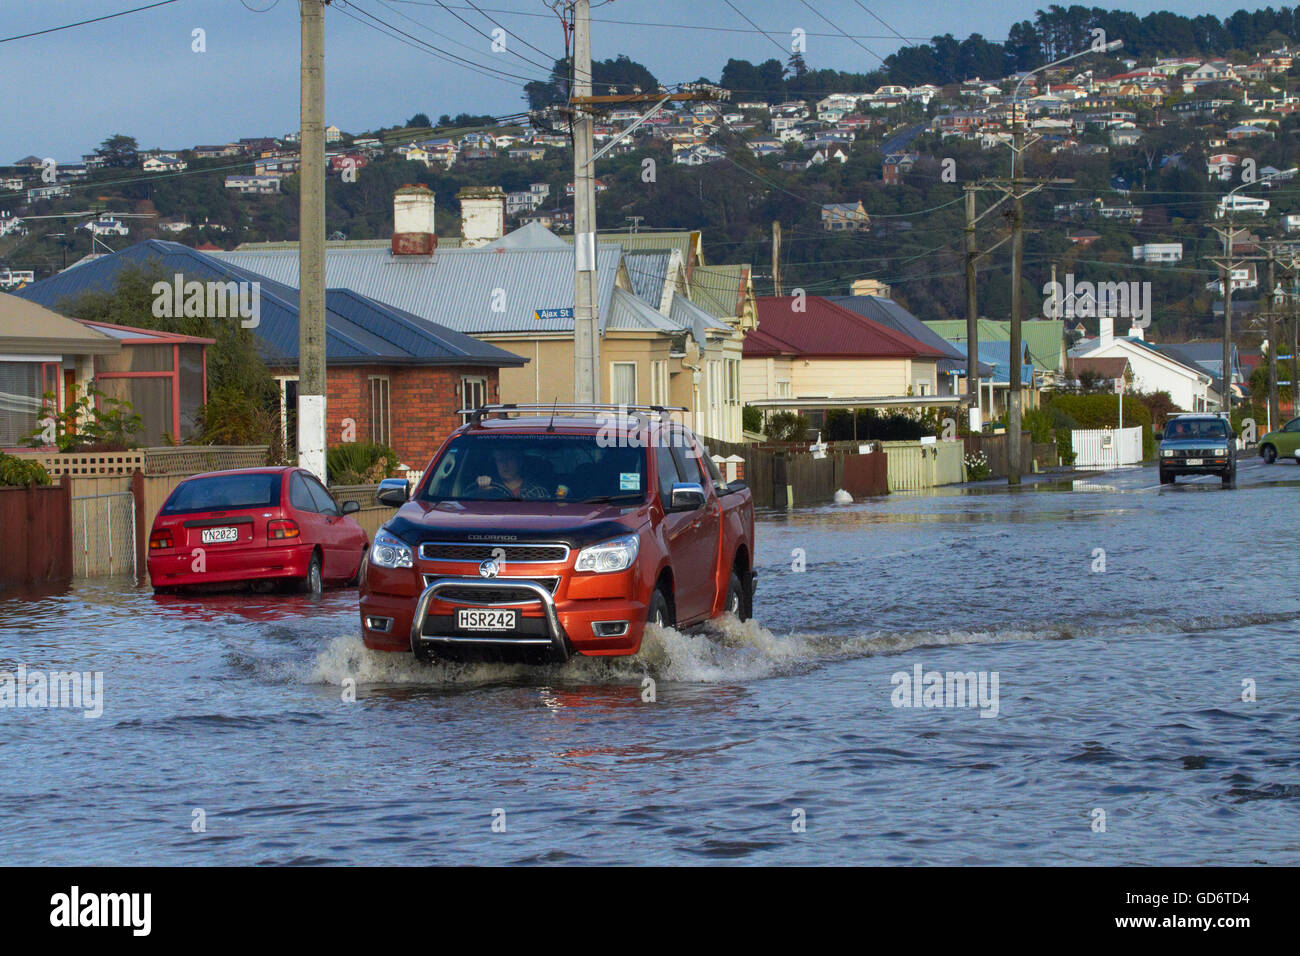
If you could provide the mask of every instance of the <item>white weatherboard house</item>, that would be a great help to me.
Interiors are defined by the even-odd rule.
[[[1128,338],[1116,338],[1113,333],[1113,318],[1103,317],[1100,321],[1100,333],[1098,338],[1081,341],[1070,353],[1075,358],[1123,357],[1128,359],[1133,375],[1132,390],[1144,392],[1166,391],[1179,409],[1188,412],[1208,411],[1211,379],[1209,375],[1156,350],[1143,340],[1141,327],[1134,326]]]

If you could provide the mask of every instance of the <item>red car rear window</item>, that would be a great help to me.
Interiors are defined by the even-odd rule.
[[[186,480],[176,487],[160,512],[166,514],[278,506],[280,502],[281,474],[277,473],[253,473],[247,474],[223,475]]]

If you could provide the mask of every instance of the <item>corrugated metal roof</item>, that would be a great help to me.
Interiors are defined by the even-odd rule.
[[[175,242],[148,240],[30,285],[17,293],[30,301],[48,305],[91,291],[112,291],[123,268],[157,263],[166,277],[181,272],[187,281],[244,281],[260,283],[258,326],[251,329],[268,364],[296,364],[298,353],[298,295],[296,289],[232,263]],[[326,290],[326,362],[345,364],[369,362],[435,365],[520,366],[526,361],[516,355],[365,296],[350,288],[331,288]]]
[[[1041,319],[1022,321],[1022,341],[1028,348],[1035,365],[1041,369],[1062,372],[1064,333],[1064,324],[1063,320]],[[966,341],[966,320],[927,320],[926,325],[946,340],[960,346]],[[1010,341],[1010,322],[980,318],[978,329],[980,342]]]
[[[651,329],[671,334],[680,330],[680,326],[670,318],[664,316],[636,295],[620,288],[616,288],[613,293],[607,329],[628,330]]]
[[[657,309],[661,300],[673,251],[666,249],[649,251],[629,252],[625,250],[624,258],[634,293],[645,302]]]
[[[326,253],[326,283],[331,287],[348,288],[375,300],[465,334],[524,332],[572,332],[573,317],[537,320],[536,309],[572,309],[574,301],[574,254],[568,245],[562,248],[488,249],[438,249],[432,257],[394,256],[383,248],[327,248]],[[214,258],[296,288],[298,277],[298,255],[296,250],[212,252]],[[598,289],[602,330],[606,320],[621,256],[620,247],[601,243],[597,255]]]
[[[938,350],[949,358],[965,361],[965,354],[911,313],[893,300],[881,297],[865,295],[861,296],[844,295],[826,297],[831,301]]]
[[[696,267],[691,278],[691,299],[716,318],[738,317],[742,306],[742,298],[750,268],[743,263]]]
[[[818,296],[808,296],[804,301],[804,311],[795,311],[795,297],[761,297],[757,299],[759,328],[745,337],[744,356],[791,355],[826,357],[906,357],[928,359],[945,357],[940,351]]]

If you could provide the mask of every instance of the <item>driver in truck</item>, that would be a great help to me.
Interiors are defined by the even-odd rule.
[[[537,499],[549,497],[549,492],[541,486],[526,479],[522,473],[519,456],[514,450],[506,448],[493,451],[493,456],[498,477],[495,481],[490,475],[478,475],[477,482],[480,489],[497,491],[511,498],[524,499]]]

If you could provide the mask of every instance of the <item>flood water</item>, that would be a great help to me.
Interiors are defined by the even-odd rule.
[[[1202,480],[1161,489],[1151,468],[1008,490],[998,483],[761,516],[758,529],[756,621],[705,634],[655,633],[634,660],[579,660],[550,670],[501,665],[417,665],[406,656],[369,653],[359,642],[355,590],[331,591],[321,598],[247,595],[162,598],[122,580],[78,582],[62,593],[0,598],[0,669],[103,672],[102,717],[56,708],[0,708],[0,823],[3,864],[518,863],[1300,864],[1300,559],[1295,531],[1300,467],[1243,462],[1236,492]],[[922,670],[997,675],[997,700],[987,706],[897,706],[896,676]]]

